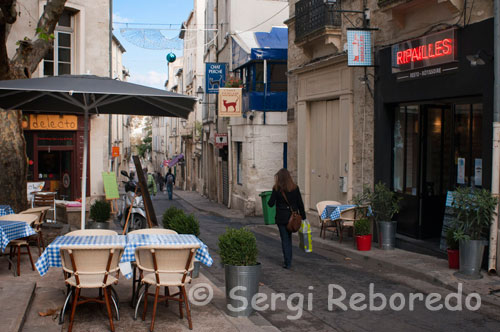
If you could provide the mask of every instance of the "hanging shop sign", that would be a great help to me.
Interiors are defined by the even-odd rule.
[[[211,94],[216,94],[220,91],[218,90],[225,85],[226,72],[226,68],[227,64],[225,63],[206,63],[206,93]]]
[[[219,149],[221,149],[228,145],[228,137],[227,133],[223,133],[219,134],[215,134],[215,147]]]
[[[112,157],[119,157],[120,155],[120,147],[112,147]]]
[[[458,57],[457,52],[457,29],[450,29],[403,42],[392,46],[392,72],[395,73],[420,69],[424,69],[432,66],[436,66],[457,61]],[[430,75],[437,73],[435,72],[429,72]]]
[[[220,117],[242,117],[242,88],[220,88],[219,91],[219,96],[218,113]]]
[[[77,116],[73,115],[58,115],[36,114],[31,114],[29,118],[29,126],[26,130],[58,130],[67,131],[69,130],[76,131],[78,126],[78,120]]]
[[[347,32],[347,39],[348,61],[348,66],[372,66],[371,35],[370,30],[348,29]]]

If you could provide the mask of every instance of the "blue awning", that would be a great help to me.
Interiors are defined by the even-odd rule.
[[[270,32],[251,32],[237,33],[232,36],[232,59],[233,69],[236,69],[253,60],[287,60],[288,38],[288,29],[281,27],[273,27]]]

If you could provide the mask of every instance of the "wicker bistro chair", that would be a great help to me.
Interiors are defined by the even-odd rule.
[[[22,239],[17,239],[10,241],[8,245],[10,249],[9,254],[10,258],[9,263],[9,268],[10,270],[12,265],[11,263],[14,256],[17,256],[17,276],[20,276],[20,267],[21,255],[28,255],[32,266],[32,270],[35,270],[35,268],[29,245],[28,238],[24,238]],[[39,218],[39,216],[35,214],[9,214],[11,215],[1,216],[0,220],[4,220],[17,221],[25,222],[31,225],[36,222]],[[20,251],[24,246],[27,250],[24,252]]]
[[[47,212],[50,208],[46,206],[44,207],[31,208],[24,211],[20,212],[20,214],[36,214],[40,217],[39,218],[38,220],[34,222],[33,227],[36,233],[36,239],[39,252],[39,257],[45,248],[43,237],[42,229],[42,225],[45,220]]]
[[[140,290],[141,286],[140,283],[141,279],[141,275],[137,273],[137,264],[134,262],[132,262],[133,277],[132,280],[133,285],[131,302],[131,306],[134,307],[136,306],[135,300],[137,299],[137,294]],[[145,229],[135,230],[128,233],[129,234],[155,234],[162,235],[175,234],[179,234],[175,231],[170,229],[158,228],[147,228]]]
[[[47,206],[51,210],[53,210],[53,222],[56,222],[56,208],[55,199],[56,193],[52,192],[47,192],[39,191],[41,192],[37,192],[33,193],[32,208],[38,207],[42,207]]]
[[[111,331],[114,331],[114,327],[110,301],[113,301],[117,314],[117,319],[119,319],[118,308],[116,302],[110,292],[110,287],[118,282],[118,279],[111,274],[119,271],[119,263],[124,247],[117,245],[110,245],[105,247],[87,246],[70,246],[61,248],[60,252],[62,260],[63,270],[67,273],[68,277],[64,282],[71,287],[71,291],[67,297],[64,306],[66,306],[70,297],[73,297],[72,307],[68,331],[72,331],[76,307],[81,304],[89,302],[105,303],[109,319]],[[92,298],[81,296],[81,289],[91,289],[98,288],[100,292],[98,297]],[[104,293],[104,301],[101,293]]]
[[[143,295],[144,297],[144,307],[142,320],[145,320],[147,309],[147,301],[148,295],[154,295],[148,292],[150,285],[155,287],[153,311],[150,331],[154,331],[154,325],[157,306],[158,302],[171,300],[179,302],[180,319],[183,319],[183,313],[182,304],[184,303],[189,326],[189,329],[192,329],[191,313],[185,288],[185,284],[191,281],[190,273],[193,269],[194,256],[196,251],[201,245],[197,244],[195,245],[157,245],[138,247],[136,248],[135,255],[138,268],[142,271],[143,275],[142,281],[146,286],[139,299],[136,306],[134,320],[137,316],[137,311]],[[179,291],[171,296],[167,287],[178,287]],[[159,296],[160,288],[165,286],[165,296]]]
[[[336,201],[321,201],[316,204],[321,230],[320,228],[320,238],[323,234],[323,240],[325,237],[327,229],[329,231],[336,231],[338,236],[339,234],[339,230],[338,223],[335,221],[330,220],[330,218],[328,218],[322,219],[321,216],[322,212],[323,212],[327,205],[341,205],[341,203]]]
[[[111,230],[99,229],[85,229],[81,230],[77,230],[66,233],[65,236],[92,236],[111,235],[117,235],[119,234],[115,231]]]

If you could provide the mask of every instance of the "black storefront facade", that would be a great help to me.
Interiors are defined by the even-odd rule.
[[[466,186],[490,188],[491,182],[492,127],[493,117],[493,18],[463,27],[452,28],[378,50],[376,54],[375,89],[375,180],[387,183],[402,198],[401,211],[396,217],[398,224],[398,233],[415,238],[428,239],[440,237],[447,193],[459,186]],[[433,57],[435,61],[421,61]]]

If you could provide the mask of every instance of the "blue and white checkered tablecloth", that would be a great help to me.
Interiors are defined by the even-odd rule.
[[[208,247],[194,235],[182,234],[170,234],[166,235],[152,234],[129,234],[127,237],[127,242],[124,253],[121,259],[121,263],[129,263],[135,260],[135,249],[140,246],[152,245],[159,244],[163,245],[170,244],[200,244],[200,248],[196,251],[195,258],[202,262],[205,266],[210,266],[213,264],[213,260],[208,251]],[[126,278],[132,278],[132,273],[126,273],[124,269],[122,272]]]
[[[0,205],[0,216],[8,215],[10,214],[14,214],[14,212],[12,208],[8,205]]]
[[[87,246],[89,245],[97,247],[102,246],[117,245],[121,245],[125,247],[127,241],[126,236],[120,235],[103,235],[99,236],[59,236],[50,244],[46,248],[35,264],[38,271],[41,276],[45,275],[50,267],[62,267],[62,263],[60,255],[60,248],[67,246]]]
[[[355,205],[327,205],[322,213],[321,217],[322,219],[326,219],[328,218],[333,221],[340,218],[340,213],[345,210],[351,208],[355,207]]]
[[[0,245],[3,253],[9,242],[15,239],[23,238],[29,236],[37,234],[33,229],[28,223],[21,221],[16,221],[0,220]]]

